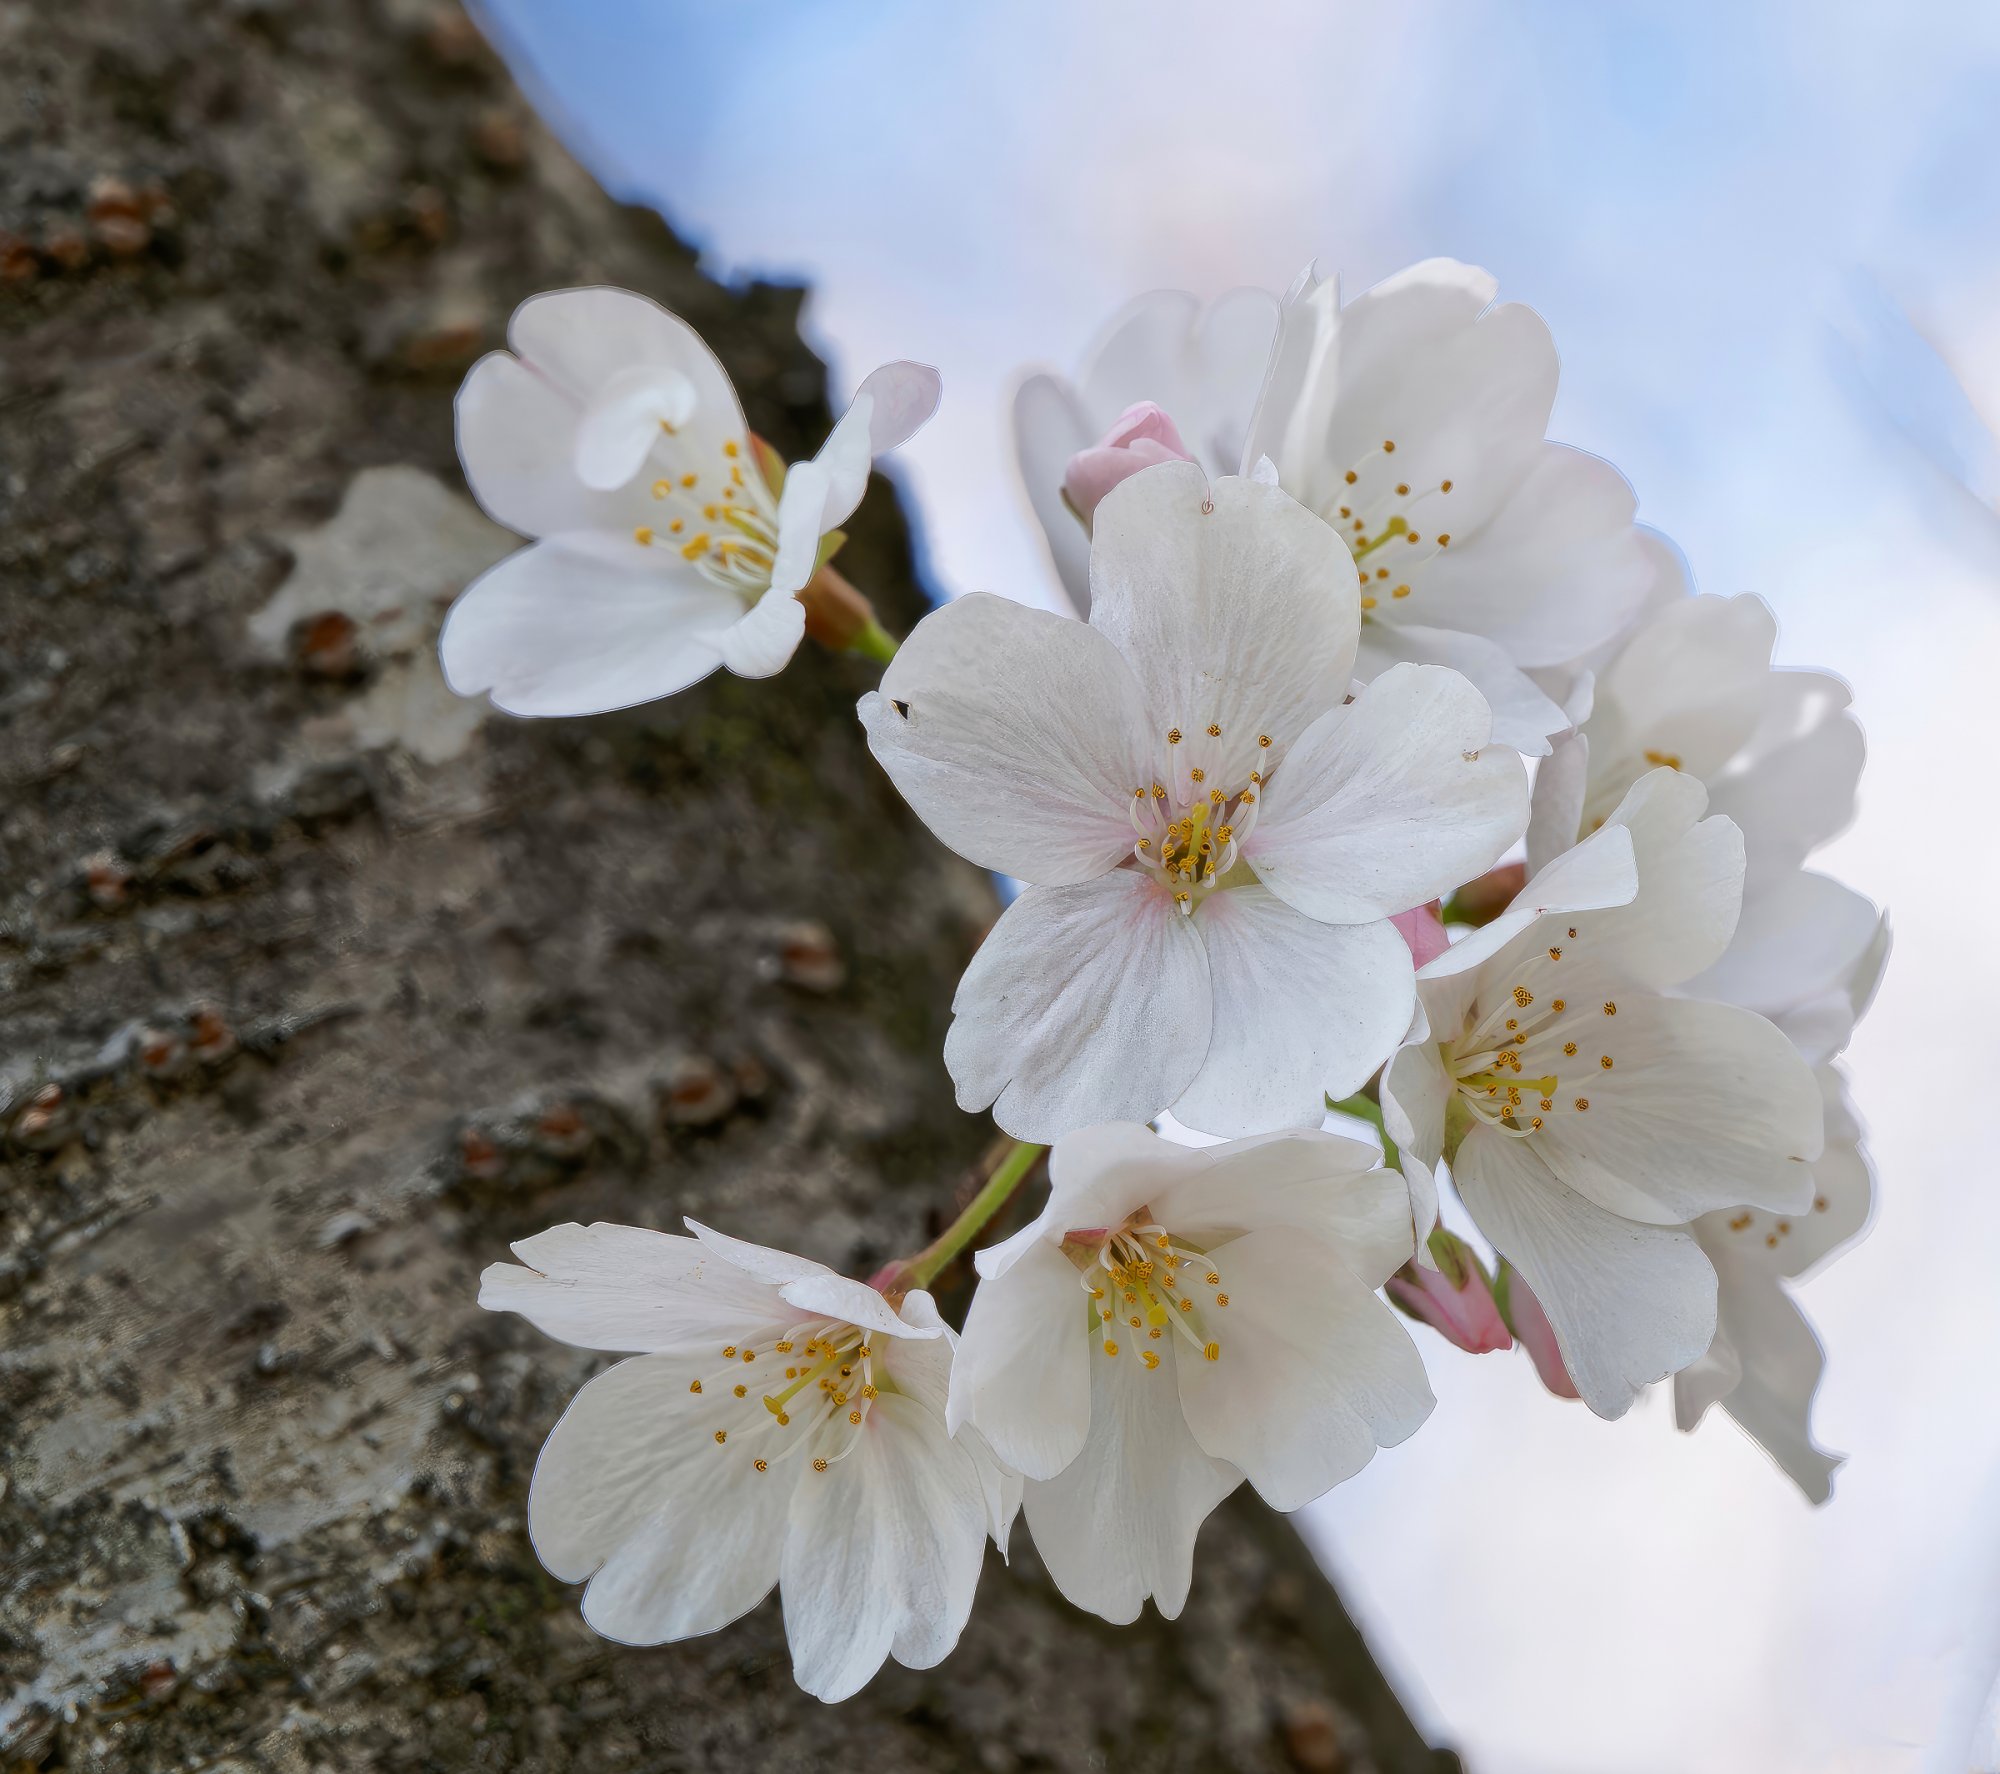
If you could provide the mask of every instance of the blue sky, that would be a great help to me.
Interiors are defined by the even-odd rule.
[[[2000,1206],[1976,1127],[1994,1094],[1983,1064],[2000,970],[1959,907],[2000,872],[1982,725],[2000,641],[2000,526],[1912,445],[1898,418],[1981,440],[1971,413],[2000,414],[2000,7],[1781,0],[1724,5],[1108,1],[979,8],[881,0],[488,0],[488,17],[560,129],[615,191],[660,206],[718,272],[809,279],[808,323],[844,388],[881,360],[910,355],[944,370],[945,410],[896,460],[925,531],[934,588],[1048,598],[1051,584],[1010,463],[1005,402],[1022,365],[1071,366],[1105,316],[1146,287],[1282,286],[1311,258],[1355,288],[1434,252],[1480,261],[1549,320],[1565,363],[1554,434],[1616,461],[1708,591],[1761,593],[1780,613],[1782,662],[1831,668],[1852,681],[1872,749],[1860,820],[1822,862],[1892,908],[1899,941],[1888,984],[1850,1059],[1882,1177],[1874,1231],[1802,1295],[1831,1352],[1820,1438],[1853,1456],[1826,1511],[1812,1512],[1726,1423],[1677,1438],[1662,1399],[1611,1426],[1541,1396],[1522,1361],[1431,1354],[1441,1405],[1431,1425],[1314,1511],[1309,1527],[1427,1722],[1488,1774],[1962,1770],[1968,1733],[2000,1653],[2000,1412],[1993,1411],[2000,1294],[1987,1280]],[[1880,324],[1904,310],[1952,367]]]

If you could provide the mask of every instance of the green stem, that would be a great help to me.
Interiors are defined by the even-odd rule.
[[[921,1252],[901,1265],[896,1284],[905,1289],[924,1288],[955,1258],[1004,1206],[1047,1149],[1041,1145],[1016,1140],[1004,1158],[997,1164],[977,1194],[946,1230]]]
[[[849,645],[848,650],[865,656],[885,665],[892,660],[898,650],[898,642],[876,621],[871,619],[866,627]]]
[[[1383,1145],[1385,1163],[1392,1168],[1399,1167],[1400,1160],[1397,1146],[1387,1131],[1381,1105],[1372,1097],[1361,1092],[1337,1102],[1330,1098],[1326,1102],[1329,1109],[1367,1121],[1376,1129]]]

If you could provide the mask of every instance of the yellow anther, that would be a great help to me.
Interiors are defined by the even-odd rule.
[[[857,1408],[850,1411],[848,1418],[851,1425],[859,1425],[862,1420],[862,1412]]]
[[[1183,736],[1179,727],[1171,728],[1166,737],[1169,744],[1177,744],[1181,742]]]
[[[1221,736],[1221,729],[1219,724],[1211,723],[1206,730],[1209,736],[1213,738]]]
[[[1617,1013],[1617,1009],[1615,1001],[1605,1001],[1602,1007],[1603,1014],[1608,1017],[1613,1016]]]
[[[1558,1015],[1562,1014],[1566,1009],[1566,1001],[1561,998],[1555,998],[1551,1004],[1551,1010]]]
[[[1447,494],[1453,489],[1453,480],[1447,479],[1441,482],[1440,491]]]
[[[775,1345],[775,1351],[779,1353],[791,1353],[795,1345],[791,1339],[778,1341]]]
[[[1206,1284],[1212,1287],[1219,1286],[1221,1278],[1218,1271],[1209,1270],[1205,1277]]]
[[[691,489],[698,483],[698,477],[694,472],[684,473],[680,478],[680,486],[686,489]]]
[[[768,1464],[766,1460],[758,1457],[753,1463],[755,1470],[761,1473],[768,1471]]]
[[[1513,998],[1518,1007],[1525,1008],[1534,1002],[1533,994],[1522,986],[1516,986],[1513,991]]]
[[[828,1462],[823,1458],[815,1458],[812,1462],[813,1470],[817,1473],[825,1473],[828,1469]]]
[[[1410,490],[1408,483],[1398,483],[1396,489],[1398,496],[1407,496]]]
[[[714,1440],[719,1445],[726,1443],[727,1435],[727,1430],[718,1430],[714,1432]]]
[[[1439,533],[1436,539],[1440,548],[1448,548],[1451,538],[1450,533]]]
[[[681,547],[685,558],[692,560],[699,558],[710,547],[710,538],[705,531],[697,534]]]
[[[726,440],[722,447],[724,456],[733,459],[739,456],[740,452],[739,445],[733,440]]]
[[[691,1382],[690,1391],[693,1394],[701,1394],[703,1390],[702,1382],[698,1379]]]
[[[734,1358],[738,1352],[737,1345],[728,1345],[723,1348],[722,1353],[723,1358],[728,1359]]]
[[[1160,1364],[1160,1358],[1154,1351],[1141,1351],[1142,1360],[1148,1369],[1157,1369]]]
[[[1221,1293],[1216,1296],[1215,1302],[1217,1306],[1226,1308],[1229,1303],[1229,1296],[1225,1293]]]
[[[677,517],[671,520],[668,526],[670,533],[679,534],[685,529],[684,520]]]
[[[865,1384],[861,1390],[863,1398],[871,1401],[878,1396],[877,1390],[872,1384]]]
[[[1373,595],[1363,595],[1360,600],[1360,606],[1365,612],[1375,609],[1379,602]]]
[[[1396,446],[1393,440],[1385,440],[1382,446],[1384,453],[1394,453]]]
[[[747,1387],[741,1384],[737,1384],[733,1389],[735,1397],[741,1398],[747,1395]]]
[[[1613,1069],[1613,1057],[1607,1054],[1600,1057],[1600,1065],[1602,1069],[1608,1071]]]
[[[711,503],[703,508],[703,516],[710,522],[718,521],[721,516],[720,508],[716,505]]]
[[[1400,584],[1392,591],[1392,597],[1399,599],[1408,597],[1411,593],[1411,587],[1407,584]]]
[[[1119,1352],[1119,1346],[1115,1340],[1106,1340],[1103,1345],[1103,1352],[1110,1357],[1116,1357]]]
[[[1346,483],[1351,485],[1356,483],[1358,479],[1356,471],[1350,469],[1346,473],[1344,478]],[[1342,516],[1346,516],[1346,509],[1343,507]]]
[[[1558,961],[1561,957],[1561,949],[1557,946],[1551,946],[1547,951],[1549,957],[1551,961]]]
[[[1193,782],[1199,783],[1205,780],[1205,772],[1198,767],[1190,769],[1190,777]]]
[[[653,482],[650,490],[652,498],[659,499],[667,497],[673,489],[673,484],[670,479],[662,478]]]
[[[1218,1362],[1220,1355],[1220,1344],[1215,1341],[1210,1341],[1205,1344],[1203,1349],[1204,1359],[1210,1362]]]
[[[1579,1112],[1587,1111],[1590,1105],[1588,1098],[1579,1096],[1574,1101],[1574,1108]]]

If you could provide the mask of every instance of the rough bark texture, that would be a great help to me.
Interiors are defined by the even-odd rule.
[[[775,1602],[707,1641],[643,1651],[597,1642],[530,1554],[521,1515],[536,1448],[593,1360],[473,1306],[478,1271],[514,1237],[571,1217],[670,1225],[689,1212],[862,1271],[929,1236],[987,1135],[953,1108],[939,1057],[950,986],[995,908],[989,884],[915,827],[867,756],[851,709],[869,668],[814,655],[771,684],[722,679],[662,707],[592,723],[518,724],[446,698],[429,651],[443,602],[510,543],[467,503],[454,473],[450,400],[458,375],[534,289],[602,280],[648,290],[694,321],[732,367],[758,429],[795,454],[826,424],[821,370],[796,335],[797,291],[713,286],[655,217],[614,207],[542,132],[463,16],[421,0],[16,0],[0,5],[0,991],[0,1766],[49,1768],[1430,1769],[1456,1765],[1424,1748],[1287,1526],[1241,1498],[1209,1523],[1186,1617],[1114,1632],[1062,1603],[1020,1533],[1011,1569],[992,1558],[965,1643],[939,1671],[888,1670],[854,1703],[826,1710],[792,1687]],[[896,504],[878,484],[842,563],[900,627],[920,609]]]

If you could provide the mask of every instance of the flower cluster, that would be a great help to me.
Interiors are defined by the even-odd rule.
[[[934,610],[898,647],[827,563],[878,454],[909,437],[936,405],[935,373],[907,363],[874,372],[816,459],[790,467],[749,431],[722,369],[686,325],[637,295],[592,289],[535,298],[459,397],[460,454],[487,510],[534,541],[465,591],[441,638],[449,681],[522,715],[602,712],[674,693],[716,668],[769,676],[807,635],[887,662],[857,711],[875,759],[942,843],[1021,886],[960,978],[942,1058],[964,1110],[990,1113],[1015,1144],[939,1240],[865,1281],[689,1223],[690,1236],[608,1225],[555,1227],[487,1271],[480,1299],[575,1345],[629,1356],[587,1383],[548,1439],[528,1499],[535,1550],[607,1638],[653,1644],[716,1630],[779,1588],[798,1682],[828,1701],[854,1693],[888,1658],[925,1668],[948,1654],[968,1619],[988,1538],[1004,1552],[1018,1511],[1062,1593],[1115,1623],[1184,1605],[1200,1523],[1242,1480],[1283,1511],[1317,1498],[1422,1425],[1433,1399],[1404,1315],[1472,1353],[1524,1347],[1550,1389],[1610,1418],[1669,1377],[1683,1429],[1719,1403],[1818,1501],[1831,1483],[1807,1420],[1823,1356],[1786,1286],[1858,1233],[1871,1175],[1837,1059],[1882,974],[1888,935],[1876,907],[1804,864],[1851,817],[1862,742],[1836,679],[1774,668],[1771,613],[1755,597],[1699,597],[1612,467],[1547,438],[1557,363],[1544,325],[1471,267],[1433,260],[1349,301],[1308,273],[1285,298],[1150,296],[1123,314],[1078,381],[1030,377],[1015,406],[1020,459],[1075,615],[979,593]],[[976,1253],[977,1284],[955,1332],[929,1291],[1046,1159],[1047,1197],[1032,1220]]]

